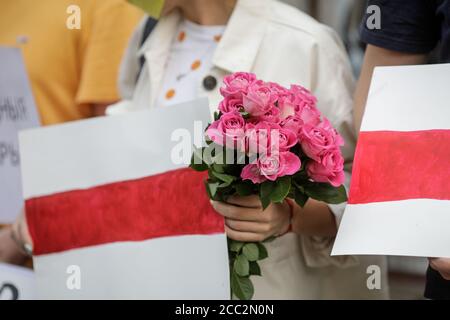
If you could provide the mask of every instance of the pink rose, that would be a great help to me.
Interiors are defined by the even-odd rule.
[[[208,128],[206,132],[210,139],[217,144],[221,145],[225,145],[230,148],[238,148],[243,141],[245,134],[245,121],[241,115],[237,112],[231,112],[222,115],[219,119],[211,124]]]
[[[260,122],[255,125],[250,123],[246,125],[245,142],[245,152],[249,154],[273,154],[287,151],[298,143],[298,138],[294,131],[284,128],[283,128],[276,124],[267,122]]]
[[[271,110],[274,106],[275,101],[277,100],[277,96],[273,93],[268,85],[261,81],[256,81],[248,87],[247,93],[243,94],[243,100],[244,110],[254,117],[262,116]]]
[[[304,123],[308,123],[312,125],[318,125],[320,122],[321,113],[316,107],[316,98],[306,89],[300,86],[292,85],[291,88],[286,95],[281,96],[278,100],[278,105],[281,111],[281,120],[288,118],[290,116],[297,115]]]
[[[307,164],[306,169],[311,179],[317,182],[322,182],[329,183],[335,187],[340,186],[345,181],[344,168],[344,160],[338,148],[330,150],[321,157],[320,162],[315,161],[311,161]]]
[[[317,100],[316,98],[310,91],[303,87],[298,85],[291,85],[290,90],[289,90],[296,98],[296,103],[301,109],[304,105],[315,106],[316,106]]]
[[[293,116],[288,116],[286,119],[282,120],[281,124],[280,124],[282,128],[288,129],[292,131],[296,134],[299,135],[301,129],[303,125],[303,122],[299,116],[295,115]]]
[[[303,125],[300,132],[299,136],[299,140],[301,144],[302,149],[307,156],[316,161],[320,161],[321,156],[330,150],[343,145],[343,139],[331,125],[327,119],[324,119],[319,125],[315,126],[308,124]]]
[[[220,102],[218,109],[223,113],[227,113],[232,112],[239,111],[243,110],[243,106],[242,97],[239,97],[230,95],[226,97]]]
[[[264,122],[249,123],[246,125],[245,140],[245,152],[251,154],[265,153],[269,153],[271,131],[273,127],[272,124],[262,121]]]
[[[295,115],[296,113],[296,105],[292,98],[292,95],[287,95],[289,96],[285,96],[279,97],[278,102],[278,106],[280,110],[280,118],[283,120]]]
[[[271,82],[267,82],[268,87],[269,86],[273,93],[280,97],[284,96],[289,94],[289,90],[286,88],[282,86],[277,83]]]
[[[258,158],[252,163],[245,166],[241,173],[241,178],[244,180],[250,180],[254,183],[260,183],[269,180],[274,181],[278,178],[283,176],[295,174],[301,167],[301,161],[294,153],[288,152],[283,152],[279,154],[267,155]]]
[[[281,128],[277,130],[279,136],[278,137],[278,142],[279,146],[278,149],[281,153],[283,151],[287,151],[298,143],[298,138],[295,132],[289,129],[285,128]],[[273,141],[270,142],[273,143]]]
[[[295,114],[302,120],[304,124],[308,124],[314,126],[318,125],[321,121],[321,114],[319,110],[314,106],[305,104],[301,108],[298,104],[296,107]]]
[[[274,107],[267,112],[263,115],[256,118],[255,120],[259,122],[259,121],[263,121],[271,123],[278,124],[280,121],[280,111],[278,108]]]
[[[256,76],[252,73],[241,72],[237,72],[227,76],[223,78],[224,87],[220,87],[220,92],[224,98],[231,95],[239,97],[243,94],[247,93],[247,89],[249,85],[256,81]]]

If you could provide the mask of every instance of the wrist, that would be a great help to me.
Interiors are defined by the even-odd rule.
[[[283,204],[287,209],[289,214],[288,217],[288,222],[286,226],[283,230],[279,235],[280,236],[282,236],[290,232],[292,232],[292,223],[294,212],[294,202],[290,199],[286,198]]]
[[[27,259],[27,257],[18,245],[14,240],[12,236],[12,229],[10,226],[3,228],[2,227],[0,239],[1,244],[0,249],[0,260],[7,263],[18,265],[23,265]]]

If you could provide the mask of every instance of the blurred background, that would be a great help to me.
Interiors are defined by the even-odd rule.
[[[359,26],[366,7],[366,0],[280,0],[286,3],[290,4],[309,14],[319,21],[333,28],[339,35],[343,41],[347,49],[353,69],[355,77],[358,77],[360,69],[362,64],[365,46],[359,39]],[[423,293],[425,282],[425,273],[428,264],[426,258],[402,257],[388,257],[391,298],[396,299],[423,299]]]

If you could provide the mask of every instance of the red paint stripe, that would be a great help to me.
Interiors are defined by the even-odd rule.
[[[450,130],[429,130],[425,131],[400,132],[388,131],[360,132],[354,161],[354,165],[349,199],[349,203],[355,204],[412,199],[427,199],[450,200]]]
[[[212,234],[225,232],[223,218],[216,213],[212,208],[207,197],[203,181],[206,177],[205,173],[199,173],[187,168],[140,179],[108,184],[88,189],[65,192],[31,199],[26,201],[27,218],[34,244],[34,252],[38,255],[63,251],[71,249],[121,241],[140,241],[153,238],[182,235]]]

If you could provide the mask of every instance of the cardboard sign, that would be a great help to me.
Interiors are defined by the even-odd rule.
[[[349,199],[333,249],[332,255],[365,254],[396,255],[432,257],[450,257],[450,64],[390,67],[375,68],[355,156]]]
[[[0,161],[0,224],[5,224],[13,222],[23,206],[23,202],[20,173],[20,161],[18,141],[18,131],[26,128],[37,127],[39,123],[35,105],[23,62],[20,50],[15,48],[8,48],[0,47]]]
[[[228,299],[230,294],[227,247],[223,218],[211,208],[203,182],[205,176],[186,167],[191,158],[193,142],[198,139],[202,141],[204,129],[210,120],[208,101],[204,99],[168,108],[161,108],[81,121],[22,132],[20,136],[20,148],[23,159],[23,181],[28,223],[34,243],[34,261],[40,298],[82,299]]]
[[[0,300],[32,300],[36,298],[36,286],[34,273],[29,269],[6,264],[0,263]]]

